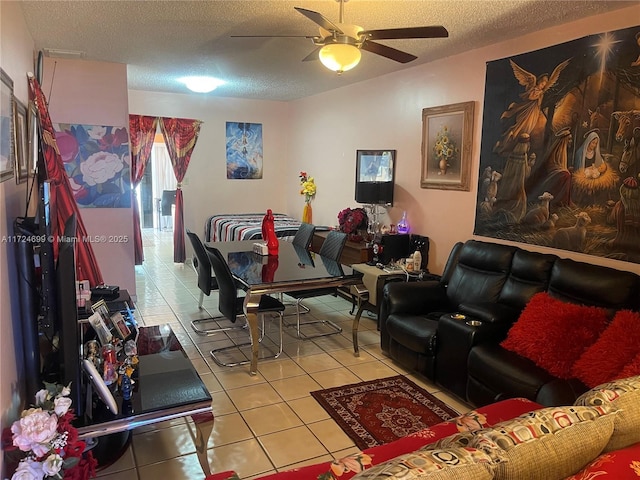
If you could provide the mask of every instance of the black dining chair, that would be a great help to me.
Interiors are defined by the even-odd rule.
[[[239,295],[240,291],[226,260],[218,249],[214,247],[206,247],[218,285],[219,304],[218,309],[226,319],[235,324],[238,316],[244,316],[243,306],[244,300],[244,295]],[[262,295],[259,302],[258,311],[260,322],[260,343],[264,339],[265,325],[264,316],[268,313],[276,313],[279,318],[279,342],[278,351],[268,358],[278,358],[283,350],[283,340],[282,319],[285,306],[277,299],[268,295]],[[251,345],[250,341],[246,343],[236,344],[211,350],[210,354],[217,365],[230,367],[249,363],[250,360],[231,362],[223,362],[219,357],[220,353],[229,350]]]
[[[329,288],[312,289],[287,292],[288,295],[296,299],[296,335],[298,338],[307,339],[336,334],[342,332],[342,328],[331,320],[321,319],[301,323],[301,304],[304,299],[328,295],[337,295],[337,287],[331,287]],[[347,240],[347,234],[338,231],[332,230],[328,234],[320,249],[319,254],[325,265],[331,265],[340,264],[340,258]],[[310,335],[304,334],[300,327],[314,324],[323,324],[329,326],[329,331]],[[333,275],[332,271],[328,268],[329,273]]]
[[[296,232],[292,241],[293,245],[299,246],[306,249],[310,249],[316,227],[315,225],[303,222],[300,226]]]
[[[313,224],[302,222],[292,240],[292,243],[301,260],[301,263],[305,264],[309,264],[313,265],[313,261],[310,257],[308,252],[311,247],[316,228]],[[298,315],[298,310],[301,309],[301,313],[308,313],[311,309],[302,303],[295,303],[287,302],[285,306],[296,305],[296,312],[292,313],[287,313],[286,316],[294,314]],[[283,301],[283,294],[280,294],[280,300]]]
[[[198,276],[197,284],[200,292],[198,307],[201,311],[203,308],[204,295],[210,296],[211,292],[218,289],[218,284],[216,279],[213,275],[211,263],[208,255],[198,235],[186,228],[186,233],[194,250],[194,256],[192,260],[192,265]],[[199,326],[204,323],[209,323],[223,317],[217,317],[212,317],[196,319],[191,322],[191,327],[197,334],[204,335],[210,335],[221,330],[217,329],[204,330]]]

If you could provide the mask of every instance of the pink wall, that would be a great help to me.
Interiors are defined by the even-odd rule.
[[[77,124],[115,126],[128,128],[128,106],[126,65],[122,64],[76,60],[45,58],[42,88],[48,98],[50,115],[53,123],[72,123]],[[129,291],[132,296],[136,294],[135,283],[133,233],[132,208],[81,208],[80,212],[89,236],[104,236],[107,240],[103,242],[92,243],[105,283],[119,286]],[[120,239],[125,237],[130,240],[126,242],[108,241],[113,237]]]
[[[288,209],[292,212],[301,212],[302,202],[294,176],[295,172],[305,170],[315,176],[318,192],[313,204],[315,223],[335,224],[337,214],[342,208],[354,206],[355,155],[356,149],[397,149],[395,204],[389,211],[388,221],[396,224],[406,209],[413,232],[429,236],[431,240],[429,268],[433,273],[441,273],[454,243],[472,238],[473,233],[482,123],[486,62],[542,48],[592,34],[630,27],[639,24],[640,3],[636,6],[555,27],[378,78],[293,102],[290,122],[291,134],[287,181],[285,185]],[[471,192],[424,189],[420,188],[422,126],[421,109],[467,101],[475,101],[475,112],[472,157]],[[640,273],[640,265],[559,250],[548,249],[527,245],[528,249],[545,251],[587,262]]]

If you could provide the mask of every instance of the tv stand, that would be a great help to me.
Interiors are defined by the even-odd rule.
[[[192,434],[197,455],[206,476],[211,474],[207,456],[207,443],[213,428],[212,398],[169,325],[138,327],[138,373],[131,400],[125,401],[117,391],[114,395],[118,408],[118,414],[114,415],[104,409],[94,409],[92,419],[86,415],[74,422],[80,439],[96,438],[109,435],[111,439],[118,437],[112,434],[123,433],[124,437],[128,432],[136,428],[178,418],[190,416],[194,422],[195,430]]]

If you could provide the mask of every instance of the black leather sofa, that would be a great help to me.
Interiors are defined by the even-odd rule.
[[[422,282],[387,284],[384,290],[379,319],[382,351],[397,362],[422,374],[474,406],[480,406],[505,398],[524,397],[544,405],[570,404],[588,388],[576,380],[563,380],[556,378],[527,359],[501,347],[500,343],[533,294],[544,291],[558,300],[606,308],[611,310],[626,309],[638,310],[640,303],[640,276],[633,273],[561,258],[554,255],[528,251],[518,247],[473,240],[454,245],[440,279]]]

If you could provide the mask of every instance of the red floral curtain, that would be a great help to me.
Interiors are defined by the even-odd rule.
[[[129,130],[131,149],[132,188],[135,196],[133,206],[135,264],[140,266],[143,262],[144,256],[140,224],[140,218],[138,206],[136,189],[143,177],[146,166],[151,154],[158,121],[157,117],[137,115],[129,115]]]
[[[172,164],[177,183],[174,226],[174,262],[181,263],[186,260],[184,233],[183,200],[181,185],[187,170],[193,150],[196,144],[202,122],[198,120],[173,118],[160,118],[160,126]]]
[[[46,99],[37,80],[30,74],[29,79],[30,96],[36,105],[38,118],[41,129],[41,143],[46,171],[46,176],[51,185],[51,204],[55,206],[54,218],[52,222],[52,227],[54,258],[57,259],[58,251],[58,236],[62,236],[66,220],[75,212],[77,228],[76,235],[81,240],[77,242],[76,259],[76,275],[79,280],[87,279],[92,287],[103,283],[102,275],[98,265],[90,242],[84,241],[88,236],[77,204],[73,196],[71,188],[56,141],[55,135],[49,113]]]

